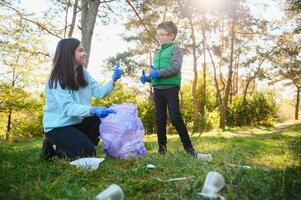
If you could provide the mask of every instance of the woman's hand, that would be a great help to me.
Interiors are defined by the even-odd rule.
[[[112,80],[115,82],[119,79],[121,78],[121,74],[122,70],[121,71],[120,66],[121,65],[117,64],[114,69],[114,72],[112,76]]]
[[[144,69],[143,68],[142,73],[140,77],[140,79],[141,83],[145,84],[147,77],[146,77]]]
[[[96,116],[100,118],[104,118],[108,116],[111,113],[117,114],[115,113],[117,112],[112,109],[106,108],[107,107],[102,107],[98,106],[100,107],[93,107],[91,113],[94,116]]]

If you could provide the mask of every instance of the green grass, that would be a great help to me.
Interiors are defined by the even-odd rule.
[[[165,157],[156,155],[157,148],[155,135],[145,136],[145,143],[148,153],[146,157],[126,160],[108,159],[101,163],[97,171],[85,172],[70,165],[68,160],[61,160],[57,159],[53,162],[38,162],[38,156],[41,148],[42,138],[31,139],[14,142],[8,145],[0,143],[0,199],[94,199],[97,194],[113,183],[120,185],[124,191],[126,199],[188,199],[206,199],[196,194],[201,191],[206,174],[210,171],[217,171],[224,176],[226,185],[219,193],[229,199],[301,199],[301,123],[275,129],[268,127],[229,129],[225,132],[213,131],[201,135],[197,134],[190,136],[197,151],[212,154],[214,160],[210,163],[200,161],[188,156],[184,153],[177,135],[168,135],[168,153]],[[186,180],[165,183],[157,180],[180,177],[191,177]],[[250,165],[253,169],[247,170],[227,165],[232,164]],[[98,157],[104,157],[101,144],[97,149]],[[149,171],[145,168],[148,163],[154,164],[156,169]]]

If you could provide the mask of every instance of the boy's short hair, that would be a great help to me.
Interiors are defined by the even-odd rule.
[[[177,26],[171,21],[167,21],[169,22],[163,22],[159,24],[158,23],[157,29],[163,29],[167,31],[168,33],[173,34],[174,34],[175,38],[177,34]]]

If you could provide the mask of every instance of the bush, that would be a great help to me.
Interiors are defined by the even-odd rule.
[[[214,110],[210,111],[206,111],[206,130],[210,130],[215,128],[219,128],[220,116],[220,111],[218,107],[217,106]]]
[[[198,129],[201,131],[207,131],[213,128],[215,128],[219,126],[219,108],[217,107],[216,100],[216,95],[214,86],[211,80],[207,80],[206,93],[206,100],[203,95],[202,97],[202,92],[201,92],[203,85],[199,79],[198,87],[197,96],[199,103],[199,120]],[[187,127],[187,128],[192,129],[193,125],[194,108],[193,101],[193,97],[191,93],[192,84],[190,81],[190,83],[183,85],[181,89],[181,110],[183,117],[185,120]],[[203,106],[204,102],[206,102],[206,106],[202,110],[202,104]],[[202,77],[201,74],[200,77]]]
[[[99,99],[93,98],[92,103],[92,105],[97,106],[97,105],[102,106],[110,106],[113,104],[117,104],[132,103],[136,104],[137,100],[138,93],[129,88],[125,88],[122,84],[117,83],[112,93],[103,99]]]
[[[27,92],[21,88],[8,87],[8,89],[2,91],[0,102],[4,106],[1,115],[3,115],[5,119],[1,119],[0,122],[1,126],[0,127],[1,136],[6,134],[7,118],[9,110],[13,113],[11,115],[10,128],[10,132],[9,134],[11,139],[22,137],[31,137],[37,135],[42,136],[43,134],[42,123],[42,119],[44,103],[44,98],[43,94],[39,95],[40,96],[35,96]]]
[[[143,125],[144,125],[145,133],[147,134],[151,134],[155,132],[156,130],[156,120],[155,109],[155,105],[153,100],[148,100],[144,101],[138,105],[139,116],[142,121]]]
[[[27,116],[21,119],[17,120],[13,123],[13,135],[19,137],[21,136],[30,138],[34,136],[43,136],[43,126],[42,124],[43,114],[41,111],[39,114],[35,115],[31,114],[27,114]]]
[[[230,105],[227,114],[227,125],[232,126],[256,125],[271,125],[275,122],[277,111],[276,104],[274,99],[272,95],[261,92],[255,92],[252,96],[248,98],[244,102],[242,96],[238,96],[234,98],[232,105]]]

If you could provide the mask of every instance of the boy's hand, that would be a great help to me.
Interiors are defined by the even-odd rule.
[[[158,72],[154,67],[153,65],[150,65],[151,69],[150,75],[151,79],[156,79],[158,76]]]
[[[140,77],[140,81],[144,84],[145,84],[147,78],[146,77],[144,69],[143,68],[142,73]]]

